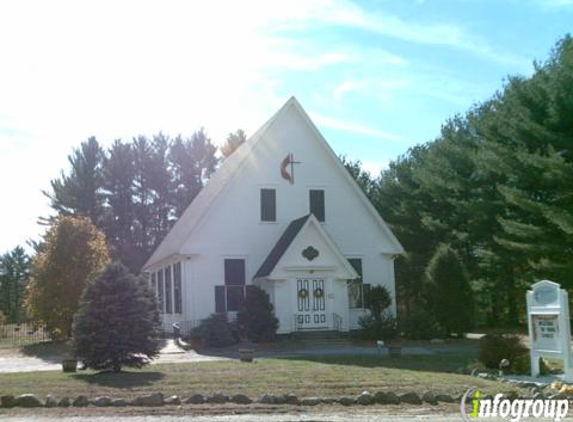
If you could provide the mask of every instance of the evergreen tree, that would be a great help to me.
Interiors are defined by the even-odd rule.
[[[173,174],[174,207],[176,216],[180,216],[203,187],[205,182],[214,170],[217,164],[217,158],[215,157],[216,147],[212,144],[210,139],[202,128],[193,134],[190,138],[184,139],[179,135],[173,142],[170,152],[169,157]]]
[[[241,145],[247,140],[246,134],[241,128],[235,132],[229,134],[224,145],[220,149],[224,159],[228,157]]]
[[[35,320],[44,322],[52,340],[70,338],[73,316],[78,308],[79,300],[84,287],[93,280],[109,261],[105,236],[92,224],[90,219],[86,217],[58,217],[44,236],[42,247],[33,259],[32,266],[32,277],[28,286],[26,301],[28,312]]]
[[[95,137],[90,137],[87,141],[82,143],[68,158],[71,167],[68,175],[62,172],[60,178],[51,181],[52,192],[43,192],[50,200],[52,208],[61,215],[87,216],[101,229],[103,222],[103,209],[104,205],[103,186],[103,163],[105,154]]]
[[[255,342],[266,342],[273,341],[276,337],[276,332],[278,328],[278,320],[274,314],[274,308],[270,301],[267,293],[258,287],[252,285],[247,291],[245,301],[237,316],[237,322],[241,333],[249,339]]]
[[[160,339],[161,329],[160,317],[154,293],[143,278],[138,278],[129,273],[126,267],[118,263],[113,263],[92,283],[88,284],[82,296],[80,307],[74,319],[74,341],[76,354],[87,368],[98,370],[112,370],[117,372],[126,366],[140,368],[158,355],[162,344]]]
[[[110,246],[110,250],[113,258],[122,260],[134,271],[139,270],[139,254],[134,245],[134,222],[135,216],[133,199],[135,174],[134,163],[134,156],[132,145],[123,143],[117,139],[109,150],[104,162],[104,180],[106,204],[105,223],[105,233]]]
[[[23,308],[24,293],[30,277],[30,259],[22,247],[18,246],[11,251],[4,254],[0,259],[0,309],[5,316],[7,321],[11,323],[17,323],[23,320],[25,316]]]
[[[450,246],[443,244],[437,248],[433,257],[429,262],[426,274],[427,278],[427,291],[428,305],[433,311],[437,321],[446,332],[460,334],[468,332],[474,325],[474,307],[473,294],[466,271],[459,257]]]

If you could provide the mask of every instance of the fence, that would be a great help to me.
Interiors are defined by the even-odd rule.
[[[30,343],[50,340],[49,334],[46,332],[41,324],[33,322],[21,322],[23,323],[0,324],[0,341],[5,341],[17,343],[23,343],[30,342]]]

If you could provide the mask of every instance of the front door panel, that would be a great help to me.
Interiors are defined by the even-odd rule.
[[[325,279],[297,279],[297,320],[299,329],[310,329],[327,328],[326,304],[325,299]]]

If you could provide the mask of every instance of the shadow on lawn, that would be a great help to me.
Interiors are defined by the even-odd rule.
[[[154,384],[154,383],[163,379],[165,375],[160,372],[100,372],[98,373],[73,374],[72,376],[77,380],[96,385],[118,388],[125,388],[147,386]]]
[[[19,351],[26,356],[39,358],[51,362],[59,362],[66,356],[70,355],[72,348],[71,342],[65,341],[46,341],[36,343],[26,344],[19,347]]]

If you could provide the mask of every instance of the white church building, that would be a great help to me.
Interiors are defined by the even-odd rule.
[[[403,252],[402,246],[337,157],[297,100],[293,96],[277,113],[221,164],[204,188],[186,210],[144,266],[157,293],[165,328],[177,321],[184,327],[216,313],[226,313],[231,316],[237,312],[250,286],[259,286],[268,293],[279,322],[278,334],[292,333],[301,330],[347,331],[358,327],[358,318],[367,312],[364,308],[364,293],[370,286],[383,285],[395,296],[394,258]]]

